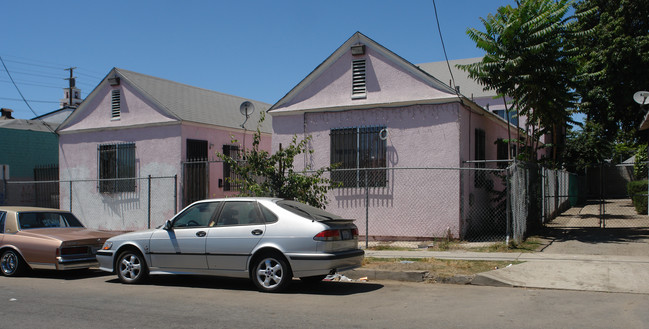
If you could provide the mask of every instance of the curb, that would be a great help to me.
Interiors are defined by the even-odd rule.
[[[367,278],[367,280],[390,280],[406,282],[420,282],[429,281],[437,283],[450,284],[461,284],[459,285],[472,284],[476,276],[470,275],[458,275],[451,277],[443,277],[433,276],[427,271],[395,271],[375,269],[358,268],[353,270],[341,272],[341,274],[351,279],[356,280],[363,278]]]

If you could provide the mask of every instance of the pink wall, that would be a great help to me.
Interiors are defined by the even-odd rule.
[[[388,129],[387,154],[389,168],[456,168],[460,166],[458,103],[438,105],[418,105],[401,108],[385,108],[313,113],[274,117],[273,126],[275,133],[273,137],[273,149],[277,149],[279,143],[288,144],[295,134],[303,138],[304,120],[306,116],[306,135],[312,136],[311,148],[316,152],[310,157],[297,160],[295,165],[298,170],[308,165],[318,168],[330,165],[330,129],[357,126],[384,125]],[[370,234],[384,236],[444,236],[448,229],[457,237],[459,233],[459,170],[403,169],[388,170],[388,186],[379,188],[371,188]],[[329,193],[327,210],[345,217],[356,218],[361,234],[365,234],[365,189],[341,188]]]

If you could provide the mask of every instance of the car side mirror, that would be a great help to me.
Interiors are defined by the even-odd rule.
[[[167,220],[165,223],[164,228],[163,226],[164,230],[172,230],[173,228],[173,224],[172,220]]]

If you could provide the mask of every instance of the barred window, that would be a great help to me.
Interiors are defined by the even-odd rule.
[[[331,165],[336,167],[332,172],[331,177],[333,181],[342,183],[342,187],[364,187],[367,180],[367,185],[377,187],[382,186],[386,186],[387,179],[386,164],[386,140],[380,136],[385,133],[386,126],[374,126],[372,127],[360,127],[332,129],[330,132],[330,159]],[[362,170],[369,168],[382,168],[374,170]]]
[[[135,192],[135,179],[123,179],[126,178],[135,178],[135,169],[136,165],[135,152],[135,143],[125,143],[121,144],[102,144],[98,146],[98,175],[100,180],[99,185],[100,192],[105,193],[131,192]]]
[[[234,173],[228,163],[223,163],[223,191],[239,191],[241,186],[236,180],[239,176]],[[240,159],[239,147],[235,145],[223,145],[223,154],[232,158],[236,160]]]

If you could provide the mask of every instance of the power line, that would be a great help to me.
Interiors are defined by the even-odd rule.
[[[52,101],[34,100],[26,100],[33,103],[53,103],[57,104],[60,102],[56,101]],[[0,97],[0,99],[4,100],[17,101],[21,101],[24,99],[16,98],[12,98]]]
[[[459,92],[456,87],[456,86],[454,78],[448,58],[443,38],[439,21],[438,17],[438,13],[436,7],[435,0],[433,0],[433,4],[435,16],[436,21],[439,34],[445,58],[451,78],[453,86],[450,86],[454,89],[460,98]]]
[[[41,87],[45,88],[60,89],[65,87],[63,87],[55,86],[39,84],[37,83],[33,83],[27,82],[23,80],[16,80],[17,83],[20,83],[20,85],[25,85]],[[7,83],[12,83],[11,81],[7,80],[0,79],[0,82]]]
[[[6,60],[4,61],[9,62],[16,63],[26,65],[40,67],[44,68],[61,69],[64,67],[60,66],[54,66],[48,65],[34,64],[26,62],[13,60]]]
[[[14,81],[4,61],[0,55],[0,61],[6,72],[13,84],[16,89],[20,95],[22,99],[34,115],[37,117],[39,116],[32,108]],[[43,122],[46,127],[53,133],[56,134],[56,132],[48,125]]]

